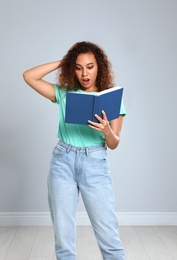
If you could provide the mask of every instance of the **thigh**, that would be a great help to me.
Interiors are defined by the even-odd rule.
[[[80,191],[88,214],[92,222],[92,224],[97,223],[101,225],[101,223],[108,223],[111,219],[113,223],[117,223],[114,211],[115,200],[112,185],[112,180],[110,174],[110,169],[109,164],[107,158],[107,152],[104,148],[97,151],[92,152],[85,158],[83,166],[83,172],[79,184]]]
[[[48,183],[49,203],[53,219],[57,219],[61,221],[62,226],[62,215],[66,220],[66,216],[68,221],[74,217],[76,210],[78,199],[78,191],[77,184],[75,180],[74,170],[73,168],[74,162],[73,164],[74,159],[71,152],[67,153],[66,149],[57,145],[53,151],[48,178]],[[59,225],[60,222],[57,221]]]

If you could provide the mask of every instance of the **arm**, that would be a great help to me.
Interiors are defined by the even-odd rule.
[[[107,146],[111,149],[115,149],[118,145],[120,141],[120,135],[123,122],[123,116],[120,115],[119,118],[113,120],[109,123],[107,119],[106,114],[103,110],[102,112],[103,114],[103,118],[102,118],[97,115],[94,116],[99,120],[100,123],[95,123],[91,121],[87,121],[89,122],[89,126],[94,129],[103,133],[104,134]]]
[[[61,61],[54,61],[56,62],[51,62],[46,64],[40,65],[36,67],[30,69],[24,72],[23,75],[24,79],[29,86],[30,86],[36,91],[43,96],[53,101],[55,101],[55,92],[53,84],[46,81],[42,79],[44,76],[57,69],[60,68],[61,64]]]

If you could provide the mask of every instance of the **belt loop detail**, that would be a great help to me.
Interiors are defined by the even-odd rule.
[[[72,146],[70,145],[69,145],[66,150],[67,153],[69,153]]]
[[[89,151],[87,147],[85,149],[86,156],[88,157],[89,153]]]

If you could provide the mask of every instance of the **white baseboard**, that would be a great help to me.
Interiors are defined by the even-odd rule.
[[[120,226],[146,226],[144,225],[151,226],[176,226],[177,224],[177,212],[119,212],[121,213],[116,213],[119,223]],[[0,212],[0,226],[51,226],[52,224],[49,212]],[[86,212],[78,212],[77,215],[77,225],[80,226],[86,226],[90,225],[90,222]]]

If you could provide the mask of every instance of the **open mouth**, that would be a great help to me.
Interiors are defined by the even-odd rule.
[[[88,84],[90,80],[88,79],[82,79],[83,84]]]

